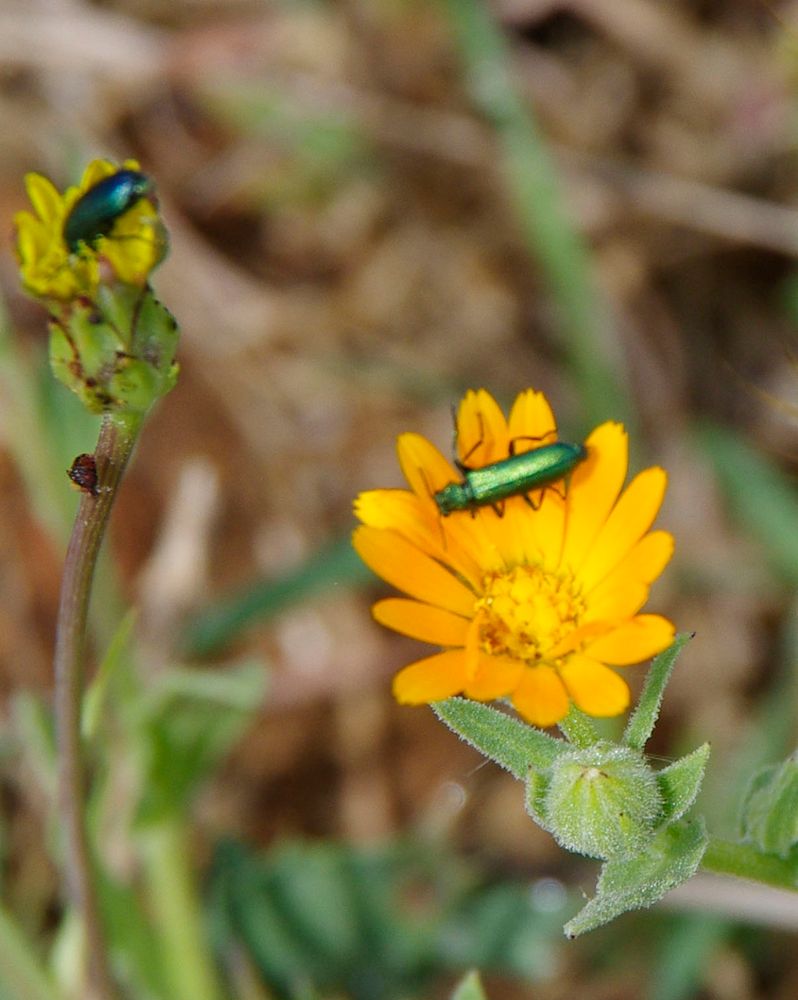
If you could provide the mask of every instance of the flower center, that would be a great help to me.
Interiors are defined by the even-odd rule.
[[[534,565],[522,565],[507,571],[488,574],[483,581],[483,595],[477,603],[480,649],[491,655],[503,655],[529,662],[545,659],[554,648],[577,628],[586,609],[586,603],[571,574],[556,574]]]

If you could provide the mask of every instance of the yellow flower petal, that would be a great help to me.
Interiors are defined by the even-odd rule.
[[[612,574],[620,578],[635,580],[648,584],[657,579],[673,555],[674,547],[674,539],[670,533],[663,531],[654,531],[646,535],[624,556],[611,566],[600,566],[597,562],[591,567],[580,569],[579,577],[586,592],[590,594],[594,587]]]
[[[411,600],[396,598],[389,598],[377,602],[372,609],[373,616],[379,623],[400,633],[422,641],[445,647],[452,646],[464,646],[469,625],[469,619],[455,615],[444,609]]]
[[[674,639],[675,629],[671,622],[660,615],[639,615],[588,645],[585,650],[587,656],[604,663],[619,666],[634,664],[650,658],[670,646]]]
[[[477,666],[473,676],[464,687],[464,692],[467,696],[476,700],[487,701],[504,697],[512,692],[516,688],[525,669],[524,665],[519,661],[506,657],[499,657],[479,654],[477,661]]]
[[[543,665],[525,669],[518,685],[512,693],[512,703],[521,716],[533,725],[547,727],[555,725],[568,713],[569,705],[568,695],[556,671],[551,667]]]
[[[556,422],[549,403],[543,393],[528,389],[517,396],[511,411],[508,424],[509,437],[514,453],[519,453],[541,445],[553,442],[557,437]]]
[[[406,433],[399,436],[397,443],[397,452],[402,472],[415,495],[433,509],[437,510],[433,497],[435,493],[451,482],[460,482],[461,476],[443,456],[440,451],[425,438],[420,435],[412,433]]]
[[[649,529],[661,506],[667,482],[665,470],[653,466],[637,475],[622,495],[601,529],[580,567],[580,577],[586,580],[600,579],[624,558]]]
[[[628,457],[628,436],[620,424],[607,422],[590,434],[585,443],[589,457],[575,469],[571,476],[568,493],[565,537],[561,565],[575,570],[581,565],[591,545],[607,519],[618,497],[627,473]]]
[[[399,702],[405,704],[424,704],[444,699],[460,693],[466,683],[465,658],[463,650],[449,650],[416,662],[402,669],[396,676],[393,683],[393,694]]]
[[[538,563],[552,572],[559,567],[566,528],[566,503],[559,494],[551,490],[545,490],[540,500],[540,505],[536,511],[526,505],[527,512],[522,521],[522,526],[519,530],[519,541],[527,561],[532,564]]]
[[[460,405],[457,417],[457,451],[459,461],[469,468],[481,467],[508,457],[509,451],[509,439],[506,418],[493,397],[484,388],[474,392],[469,389]]]
[[[84,170],[79,187],[82,194],[102,180],[116,172],[118,168],[114,164],[107,160],[103,159],[97,159],[90,162]]]
[[[575,654],[570,657],[560,669],[560,675],[574,704],[583,711],[594,717],[606,717],[618,715],[628,707],[630,696],[628,685],[618,674],[603,664],[586,656]]]
[[[613,573],[591,592],[583,620],[583,624],[604,620],[617,624],[634,616],[648,599],[650,586],[639,581],[627,579],[620,573]]]
[[[33,207],[40,219],[46,223],[61,220],[63,216],[62,199],[52,182],[45,176],[35,173],[28,173],[25,178],[26,192]]]
[[[470,618],[474,612],[474,594],[453,575],[396,533],[372,528],[368,526],[361,526],[353,533],[353,545],[364,562],[378,575],[412,597]]]

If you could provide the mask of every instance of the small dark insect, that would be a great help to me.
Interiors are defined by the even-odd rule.
[[[121,169],[91,187],[76,201],[64,223],[63,237],[69,252],[76,252],[82,242],[93,247],[98,238],[109,234],[118,218],[130,209],[141,199],[154,194],[154,182],[140,171]]]
[[[99,494],[98,477],[94,454],[81,454],[76,457],[67,473],[72,482],[83,491],[95,497]]]

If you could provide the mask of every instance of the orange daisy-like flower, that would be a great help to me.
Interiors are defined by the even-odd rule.
[[[100,181],[117,172],[120,168],[106,160],[94,160],[87,166],[79,185],[69,187],[62,196],[46,176],[35,173],[26,175],[26,188],[34,212],[21,211],[16,214],[17,250],[23,284],[31,295],[48,300],[69,301],[82,297],[93,299],[101,282],[101,262],[105,263],[119,282],[144,286],[150,273],[164,257],[166,249],[165,234],[155,206],[146,198],[140,199],[115,221],[112,232],[95,240],[92,246],[81,244],[79,251],[70,251],[64,239],[64,225],[77,200]],[[137,161],[127,159],[122,166],[127,169],[138,170]]]
[[[443,647],[442,651],[405,667],[394,679],[394,694],[401,703],[424,704],[459,694],[481,701],[508,698],[522,717],[539,726],[552,726],[565,717],[571,703],[594,717],[616,715],[627,709],[630,695],[627,683],[614,669],[643,661],[666,648],[674,638],[673,624],[661,616],[640,613],[654,581],[672,556],[674,542],[669,532],[649,530],[662,502],[667,474],[656,466],[639,473],[623,491],[628,461],[628,437],[620,424],[604,423],[586,440],[587,457],[566,480],[529,497],[513,496],[497,505],[441,516],[433,494],[463,477],[427,439],[415,434],[402,434],[397,444],[400,463],[411,490],[375,490],[360,494],[354,508],[362,524],[352,538],[359,555],[377,574],[409,596],[378,601],[372,612],[379,622],[405,635]],[[470,468],[481,467],[557,439],[555,419],[544,395],[530,390],[518,395],[508,421],[489,392],[468,391],[456,416],[459,461]]]

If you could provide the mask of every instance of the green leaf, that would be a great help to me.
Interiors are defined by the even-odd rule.
[[[478,970],[471,970],[462,978],[455,988],[451,995],[451,1000],[487,1000],[482,984]]]
[[[681,818],[693,804],[700,788],[710,751],[709,743],[705,743],[694,751],[657,773],[656,777],[662,794],[665,820],[672,822]]]
[[[265,688],[265,671],[261,663],[249,661],[232,668],[199,670],[175,669],[165,673],[147,699],[143,711],[141,744],[144,754],[144,794],[136,820],[142,824],[156,822],[185,808],[201,780],[214,768],[262,705]]]
[[[751,782],[744,801],[741,820],[742,831],[744,838],[753,842],[763,851],[787,858],[798,839],[798,754],[793,754],[781,764],[769,766],[758,773]]]
[[[189,626],[182,645],[188,657],[206,656],[214,653],[237,637],[254,622],[265,622],[286,608],[307,600],[320,592],[343,586],[348,587],[360,586],[374,579],[373,573],[367,569],[353,549],[349,534],[314,553],[300,566],[277,579],[257,581],[238,593],[205,610]]]
[[[664,692],[677,658],[682,649],[692,639],[692,634],[679,634],[670,647],[655,657],[650,668],[638,703],[628,722],[622,741],[628,746],[637,749],[642,749],[650,737],[658,717]]]
[[[551,975],[557,966],[562,912],[569,903],[564,889],[552,900],[517,882],[487,883],[460,860],[429,841],[397,842],[366,850],[335,844],[290,843],[259,857],[239,844],[227,843],[218,846],[211,882],[211,914],[217,951],[238,963],[243,950],[260,972],[268,988],[279,996],[345,996],[355,1000],[392,1000],[429,994],[434,978],[444,973],[459,975],[476,966],[531,980]]]
[[[791,586],[798,586],[798,533],[794,530],[798,518],[798,495],[791,480],[780,471],[775,464],[727,429],[713,424],[703,424],[698,430],[698,442],[712,463],[720,486],[732,512],[739,521],[762,546],[768,560],[775,571]]]
[[[16,921],[5,909],[0,907],[0,996],[15,1000],[62,1000],[63,995],[46,970],[46,964]]]
[[[637,858],[606,861],[598,879],[596,896],[564,927],[566,935],[572,938],[599,927],[625,912],[650,906],[671,890],[691,877],[697,869],[708,842],[703,820],[679,821],[664,828]]]
[[[540,771],[550,766],[559,755],[568,749],[568,744],[489,706],[463,698],[452,698],[432,704],[433,710],[440,719],[465,741],[520,779],[525,780],[531,766]]]
[[[112,678],[127,652],[136,618],[136,611],[131,609],[123,618],[118,627],[95,674],[84,695],[81,720],[81,734],[84,739],[90,740],[96,736],[108,695]]]
[[[693,1000],[702,993],[701,987],[706,984],[707,970],[714,964],[713,959],[733,931],[735,924],[724,918],[715,918],[706,913],[681,913],[671,916],[660,924],[657,943],[657,957],[649,975],[650,989],[646,1000]]]

